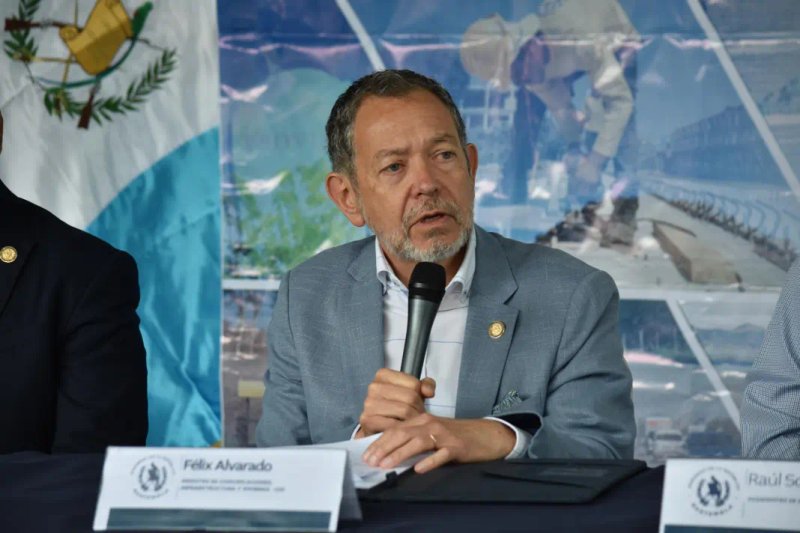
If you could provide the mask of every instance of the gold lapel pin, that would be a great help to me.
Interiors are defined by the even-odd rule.
[[[0,261],[7,263],[13,263],[17,259],[18,255],[17,251],[14,247],[10,246],[4,246],[0,251]]]
[[[489,336],[493,339],[498,339],[503,336],[506,330],[505,324],[501,321],[494,321],[489,325],[488,332]]]

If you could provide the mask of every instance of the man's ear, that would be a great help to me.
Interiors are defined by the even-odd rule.
[[[355,227],[363,227],[366,221],[362,213],[358,192],[354,188],[348,177],[340,173],[332,172],[326,176],[326,190],[329,196],[340,210]]]
[[[469,169],[473,183],[474,183],[477,174],[477,170],[479,162],[478,151],[476,145],[469,143],[471,144],[467,144],[466,151],[466,156],[468,161]]]

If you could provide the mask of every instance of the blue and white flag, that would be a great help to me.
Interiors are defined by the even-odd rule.
[[[9,0],[1,4],[0,105],[5,121],[5,147],[0,162],[0,176],[13,192],[42,206],[70,224],[90,232],[135,256],[140,271],[142,331],[148,355],[150,416],[149,445],[209,446],[220,439],[220,208],[218,68],[216,6],[212,0],[173,0],[167,3],[138,0]]]

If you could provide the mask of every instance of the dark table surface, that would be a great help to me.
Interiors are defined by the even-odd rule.
[[[606,492],[590,503],[576,505],[528,504],[419,504],[392,502],[362,502],[363,522],[341,522],[338,530],[371,532],[478,531],[484,532],[503,531],[555,531],[600,532],[657,531],[663,480],[663,467],[645,471]],[[49,456],[44,454],[27,452],[0,456],[0,532],[55,532],[78,533],[91,531],[104,456],[99,454]]]

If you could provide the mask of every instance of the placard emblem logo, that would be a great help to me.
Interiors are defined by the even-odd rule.
[[[696,512],[709,516],[717,516],[727,513],[733,508],[739,488],[738,480],[732,472],[724,468],[718,467],[710,467],[701,470],[692,477],[689,486],[691,493],[691,506]]]
[[[169,492],[171,481],[175,474],[173,466],[170,460],[164,457],[158,456],[149,456],[138,461],[132,470],[131,474],[134,481],[134,487],[133,491],[137,496],[147,499],[154,499],[163,496]]]

